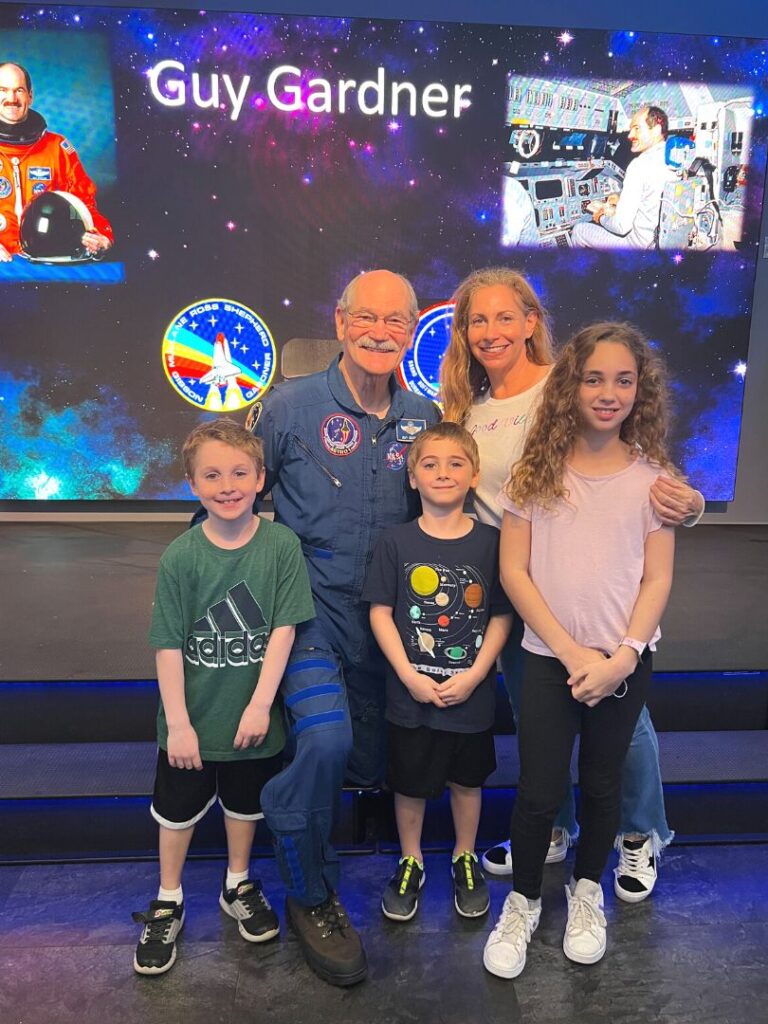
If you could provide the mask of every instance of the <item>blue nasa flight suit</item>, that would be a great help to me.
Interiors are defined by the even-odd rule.
[[[413,519],[419,512],[418,494],[409,487],[406,465],[409,444],[420,430],[439,421],[439,411],[431,401],[401,389],[393,377],[391,407],[383,420],[364,412],[355,401],[335,360],[326,371],[280,384],[266,398],[252,432],[264,442],[267,490],[271,490],[276,521],[288,526],[299,536],[307,562],[317,615],[299,626],[281,687],[297,747],[293,761],[263,788],[260,805],[275,839],[277,856],[288,894],[306,906],[320,904],[338,884],[338,856],[329,842],[333,815],[345,777],[362,786],[381,781],[384,765],[384,660],[369,629],[368,606],[360,598],[367,568],[377,539],[385,527]]]

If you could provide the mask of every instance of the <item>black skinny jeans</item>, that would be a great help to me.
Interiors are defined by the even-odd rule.
[[[647,650],[634,673],[627,680],[627,693],[623,698],[605,697],[592,709],[574,699],[566,681],[569,673],[558,659],[527,653],[522,687],[518,734],[521,771],[511,828],[514,889],[532,900],[540,896],[543,870],[554,821],[570,782],[570,760],[576,735],[581,734],[579,759],[580,819],[581,829],[573,874],[575,879],[586,878],[599,882],[619,826],[622,766],[651,680],[651,655]]]

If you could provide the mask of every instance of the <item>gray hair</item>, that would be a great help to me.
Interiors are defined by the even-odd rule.
[[[409,314],[414,322],[418,319],[420,311],[415,291],[409,280],[404,276],[396,272],[392,272],[394,277],[398,279],[404,286],[408,295],[409,309]],[[352,300],[355,288],[361,277],[365,276],[366,272],[362,272],[350,281],[345,287],[341,296],[338,301],[337,306],[342,312],[347,312],[352,304]]]

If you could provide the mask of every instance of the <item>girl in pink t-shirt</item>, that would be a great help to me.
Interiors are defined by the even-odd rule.
[[[516,978],[525,965],[527,943],[539,922],[542,875],[555,814],[570,783],[569,766],[575,737],[580,734],[581,835],[571,881],[567,887],[568,917],[563,946],[566,957],[580,963],[596,963],[606,951],[606,925],[600,881],[619,822],[622,766],[651,678],[651,652],[672,582],[674,533],[663,525],[650,504],[649,487],[661,469],[674,474],[665,450],[666,394],[662,366],[641,334],[629,324],[599,323],[581,330],[568,342],[549,377],[523,453],[499,499],[504,509],[501,546],[501,581],[526,625],[523,645],[527,651],[518,733],[521,771],[511,830],[514,886],[484,950],[484,965],[500,977]]]

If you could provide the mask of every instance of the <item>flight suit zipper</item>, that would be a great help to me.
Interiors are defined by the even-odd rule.
[[[384,422],[372,437],[372,445],[375,446],[377,445],[379,437],[383,432],[396,423],[396,419],[392,418]]]
[[[337,477],[322,463],[318,457],[298,435],[294,434],[293,436],[296,442],[303,452],[311,458],[324,474],[328,477],[335,487],[342,488],[342,481]]]

